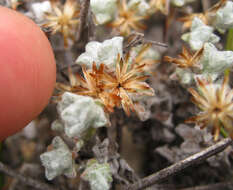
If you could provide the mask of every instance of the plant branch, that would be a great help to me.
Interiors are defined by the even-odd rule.
[[[222,151],[227,147],[232,144],[232,140],[230,138],[226,138],[219,142],[202,151],[191,156],[160,171],[144,178],[133,184],[129,185],[124,188],[126,190],[140,190],[144,188],[148,187],[168,178],[169,177],[174,175],[188,167],[193,165],[210,157]]]
[[[3,172],[8,175],[17,179],[22,182],[39,190],[59,190],[56,188],[54,188],[46,184],[36,180],[29,177],[24,176],[21,174],[11,169],[8,166],[4,165],[1,161],[0,164],[0,171]]]
[[[228,190],[233,189],[233,182],[222,182],[220,183],[213,184],[207,185],[199,186],[187,188],[179,189],[182,190],[211,190],[209,189],[213,190],[217,190],[221,189]]]
[[[77,42],[81,40],[80,39],[82,36],[83,29],[85,28],[85,25],[87,21],[88,12],[90,4],[90,0],[85,0],[82,2],[82,6],[80,14],[80,22],[78,31],[76,40]]]

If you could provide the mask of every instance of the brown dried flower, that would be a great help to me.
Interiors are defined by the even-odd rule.
[[[233,100],[232,102],[233,94],[233,90],[230,89],[228,85],[229,77],[225,76],[224,80],[221,86],[212,83],[212,81],[208,81],[197,79],[197,84],[200,91],[199,93],[190,87],[189,91],[192,95],[192,101],[203,111],[199,114],[191,118],[186,121],[188,123],[195,123],[199,125],[201,129],[207,126],[213,126],[214,141],[218,139],[221,127],[224,127],[228,132],[232,139],[233,137]]]
[[[57,89],[63,92],[67,91],[81,95],[88,96],[98,99],[100,99],[104,106],[106,111],[113,112],[115,107],[119,107],[121,105],[127,115],[130,115],[130,110],[138,112],[143,110],[139,105],[135,107],[133,101],[130,96],[135,95],[146,96],[144,95],[150,96],[154,95],[154,91],[144,80],[148,78],[148,76],[143,75],[146,63],[141,64],[131,63],[129,61],[129,53],[122,59],[119,54],[116,63],[116,69],[117,70],[113,71],[107,68],[104,64],[100,64],[99,69],[94,62],[92,68],[87,70],[85,67],[82,67],[83,77],[79,75],[74,75],[69,68],[69,78],[70,84],[66,85],[61,83],[56,84]]]
[[[128,54],[124,57],[126,58],[121,58],[119,54],[118,57],[116,65],[116,69],[115,73],[112,73],[106,72],[102,75],[102,79],[104,83],[104,88],[111,91],[111,92],[115,94],[121,98],[121,103],[122,107],[128,116],[129,114],[130,116],[130,110],[135,111],[135,108],[133,102],[130,97],[131,94],[136,94],[153,96],[154,95],[154,91],[147,83],[143,81],[149,77],[147,76],[142,74],[146,65],[144,62],[144,64],[136,65],[135,62],[130,65],[129,58],[129,54]]]
[[[146,28],[146,26],[140,22],[148,18],[147,16],[141,16],[137,14],[137,10],[132,8],[129,8],[127,4],[126,0],[119,0],[118,3],[118,17],[112,22],[108,24],[108,26],[116,29],[121,35],[126,36],[130,34],[132,30],[138,31],[145,30]]]
[[[100,75],[104,73],[103,72],[105,65],[101,64],[98,70],[95,63],[93,63],[92,68],[92,69],[87,70],[83,65],[82,69],[84,77],[83,77],[78,74],[74,75],[69,67],[69,77],[70,85],[66,85],[61,83],[56,83],[56,88],[62,92],[68,91],[74,93],[81,95],[88,96],[100,99],[104,105],[107,111],[112,112],[114,111],[114,107],[120,105],[120,98],[114,94],[110,92],[104,91],[103,85],[101,80],[100,79]]]
[[[178,58],[174,58],[167,56],[164,57],[164,61],[171,63],[175,63],[178,67],[183,68],[199,68],[201,67],[198,62],[203,52],[203,49],[205,48],[202,48],[196,52],[194,54],[189,51],[186,47],[183,47],[182,51],[183,52],[178,55]]]
[[[74,42],[75,38],[74,33],[77,28],[77,26],[79,22],[79,12],[80,14],[79,6],[76,0],[66,0],[64,6],[59,5],[61,4],[53,0],[54,1],[51,1],[53,12],[54,13],[47,13],[46,15],[47,23],[46,23],[42,26],[45,27],[51,28],[52,32],[52,34],[54,34],[58,32],[62,33],[64,40],[64,44],[66,48],[68,45],[68,38],[71,38]]]

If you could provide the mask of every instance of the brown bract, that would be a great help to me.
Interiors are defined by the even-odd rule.
[[[167,56],[164,57],[164,61],[171,63],[175,63],[178,67],[183,68],[199,68],[199,70],[201,66],[200,65],[198,62],[203,52],[203,48],[202,48],[196,52],[194,54],[189,51],[186,47],[183,47],[182,51],[183,52],[178,55],[178,58],[174,58]]]
[[[121,35],[126,36],[130,34],[132,30],[139,31],[145,30],[146,28],[146,26],[140,22],[148,18],[148,16],[139,16],[136,9],[131,7],[130,9],[128,6],[126,0],[119,0],[118,3],[118,15],[114,21],[108,24],[109,27],[113,28],[118,31]]]
[[[88,96],[99,99],[101,100],[105,107],[106,111],[113,112],[115,106],[120,106],[120,98],[114,94],[110,92],[104,91],[103,84],[103,83],[100,79],[101,74],[103,74],[104,66],[105,68],[104,64],[100,64],[99,68],[96,67],[96,63],[93,63],[92,69],[87,70],[83,65],[82,69],[83,73],[83,77],[78,74],[74,75],[69,67],[69,79],[70,83],[71,84],[67,85],[60,83],[56,83],[56,88],[62,92],[68,91],[74,93],[81,95]]]
[[[133,102],[130,97],[130,95],[135,94],[154,96],[154,91],[144,80],[148,78],[148,76],[144,75],[143,75],[145,64],[136,65],[134,61],[134,63],[130,63],[129,60],[129,54],[128,54],[124,57],[126,58],[121,58],[119,54],[118,57],[116,65],[116,69],[115,73],[111,73],[105,72],[104,73],[101,77],[104,83],[104,89],[109,90],[121,98],[121,103],[122,107],[128,116],[129,114],[130,116],[130,110],[135,111],[135,108]]]
[[[63,35],[64,41],[64,46],[67,47],[68,45],[68,38],[70,38],[74,41],[75,40],[75,36],[74,34],[77,28],[79,21],[79,16],[80,10],[79,5],[78,5],[76,0],[66,0],[66,1],[63,7],[60,3],[59,3],[53,0],[54,1],[51,1],[53,12],[51,13],[47,13],[45,17],[47,21],[43,26],[44,27],[49,28],[52,30],[52,34],[59,32]]]
[[[233,96],[233,90],[228,87],[229,76],[225,76],[224,80],[221,86],[218,86],[212,83],[212,81],[208,81],[197,79],[197,84],[200,91],[199,93],[192,88],[189,89],[189,91],[192,95],[192,101],[200,108],[202,112],[196,116],[192,117],[185,122],[190,123],[195,123],[199,125],[201,129],[209,126],[214,126],[212,131],[214,135],[214,140],[218,139],[221,127],[224,127],[228,132],[232,139],[233,137],[233,104],[232,100]]]

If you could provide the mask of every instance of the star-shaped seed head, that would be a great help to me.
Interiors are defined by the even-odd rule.
[[[232,139],[233,137],[233,100],[232,102],[233,94],[233,90],[228,87],[229,76],[225,76],[224,80],[221,86],[212,83],[212,81],[209,81],[197,79],[197,83],[199,91],[198,92],[192,88],[189,89],[189,91],[192,95],[192,101],[200,108],[201,112],[196,116],[192,117],[185,122],[190,123],[194,123],[198,124],[202,128],[209,126],[214,126],[212,131],[214,135],[214,140],[218,139],[221,127],[222,127],[228,132]]]

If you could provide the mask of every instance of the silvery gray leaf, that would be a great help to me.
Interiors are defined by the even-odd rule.
[[[85,49],[85,53],[83,53],[77,58],[76,63],[78,64],[88,66],[86,67],[91,68],[94,61],[98,66],[102,63],[103,63],[112,69],[115,69],[115,65],[117,58],[118,54],[122,55],[123,51],[123,37],[114,37],[114,38],[107,40],[101,43],[96,41],[89,42],[86,46]]]
[[[74,160],[73,160],[71,151],[69,149],[67,146],[60,137],[59,138],[58,136],[53,139],[52,144],[53,150],[46,152],[40,155],[40,157],[42,164],[45,168],[46,178],[49,180],[51,180],[55,178],[56,176],[64,174],[65,175],[68,177],[75,177],[76,175]]]
[[[74,137],[79,138],[83,137],[89,129],[94,128],[98,128],[107,125],[108,121],[102,106],[97,103],[96,102],[93,98],[86,96],[77,95],[72,93],[67,92],[62,95],[62,99],[58,104],[57,109],[61,120],[64,125],[66,135],[71,138]]]

